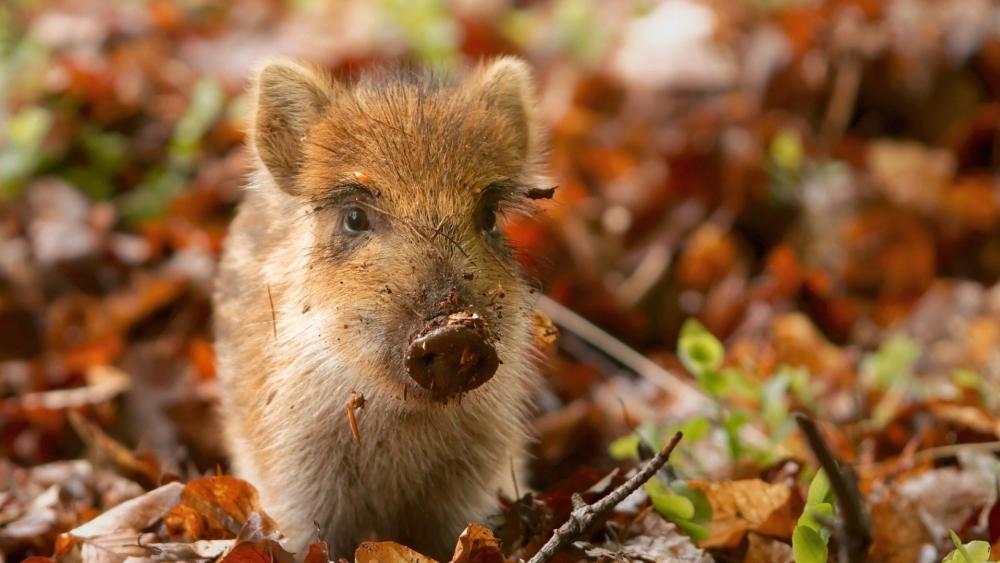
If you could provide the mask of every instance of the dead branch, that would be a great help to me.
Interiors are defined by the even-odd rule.
[[[872,524],[866,509],[863,497],[858,487],[857,476],[850,466],[839,461],[833,453],[812,419],[803,413],[796,413],[795,418],[818,462],[827,474],[843,518],[843,525],[838,527],[842,532],[838,538],[840,549],[840,560],[849,563],[862,563],[867,560],[867,553],[873,537]]]
[[[577,493],[573,495],[574,507],[567,522],[557,529],[543,547],[527,563],[542,563],[552,558],[557,553],[582,535],[595,523],[606,516],[623,500],[654,476],[667,462],[672,452],[682,438],[682,432],[677,432],[670,441],[651,459],[642,466],[638,472],[611,492],[593,504],[587,505]]]

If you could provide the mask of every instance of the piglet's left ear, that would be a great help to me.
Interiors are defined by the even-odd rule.
[[[298,193],[297,177],[302,163],[304,143],[308,129],[320,119],[324,110],[331,102],[333,95],[333,86],[323,73],[309,66],[293,61],[279,59],[268,64],[260,70],[255,81],[256,95],[253,128],[253,147],[279,187],[289,193]]]
[[[535,108],[535,87],[530,69],[524,61],[515,57],[503,57],[480,66],[473,75],[474,86],[489,109],[499,112],[507,119],[512,129],[515,144],[525,158],[530,158],[540,150],[540,129],[537,123]]]

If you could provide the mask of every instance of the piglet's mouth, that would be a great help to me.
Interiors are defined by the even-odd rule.
[[[411,341],[406,351],[404,360],[408,375],[419,385],[439,397],[445,397],[477,388],[493,377],[500,363],[485,321],[474,313],[461,311],[433,318]]]

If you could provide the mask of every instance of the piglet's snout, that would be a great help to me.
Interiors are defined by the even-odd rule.
[[[490,379],[494,374],[499,364],[499,359],[490,337],[485,321],[476,314],[463,311],[437,317],[429,322],[411,341],[405,353],[405,365],[409,376],[422,387],[439,396],[447,396],[475,389]]]

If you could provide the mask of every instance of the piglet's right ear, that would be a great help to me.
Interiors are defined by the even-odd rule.
[[[307,131],[321,115],[332,99],[333,87],[323,73],[300,63],[287,60],[281,60],[266,64],[258,74],[255,81],[256,104],[253,115],[252,137],[255,150],[279,187],[292,194],[298,192],[296,181],[302,162]]]

